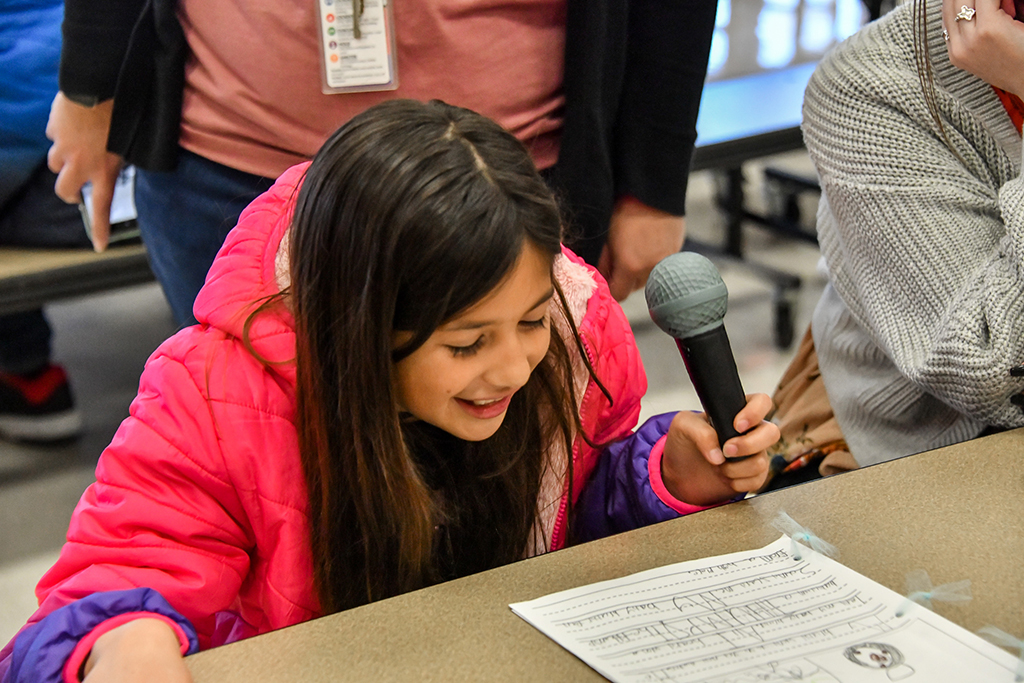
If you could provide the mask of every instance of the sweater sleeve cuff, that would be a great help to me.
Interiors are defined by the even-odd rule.
[[[661,464],[667,438],[667,434],[660,437],[651,449],[648,464],[649,481],[652,489],[661,502],[679,514],[683,515],[707,509],[715,506],[697,506],[679,500],[670,493],[663,482]]]
[[[78,642],[65,664],[62,673],[64,683],[80,683],[79,673],[95,643],[100,637],[118,627],[133,620],[145,618],[159,620],[170,626],[175,633],[179,641],[181,655],[186,655],[190,648],[190,641],[188,636],[180,625],[170,618],[160,614],[151,612],[132,612],[115,616],[100,623]]]

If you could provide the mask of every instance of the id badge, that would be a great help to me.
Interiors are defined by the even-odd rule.
[[[390,4],[392,0],[319,0],[322,90],[325,94],[395,90],[398,86],[393,17]]]

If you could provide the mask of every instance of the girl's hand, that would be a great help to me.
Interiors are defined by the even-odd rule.
[[[140,618],[128,622],[104,634],[97,639],[83,669],[83,683],[192,683],[192,679],[181,654],[179,640],[173,629],[160,619]]]
[[[943,0],[943,24],[949,35],[947,47],[951,63],[959,68],[971,73],[988,83],[1024,98],[1024,17],[1018,16],[1019,11],[1014,0]],[[956,19],[963,6],[974,8],[975,12],[972,19]]]
[[[741,435],[726,441],[723,449],[719,449],[718,436],[704,415],[683,411],[678,413],[671,423],[662,461],[662,476],[665,486],[677,499],[693,505],[710,505],[733,498],[740,493],[758,491],[764,484],[769,470],[766,449],[781,438],[778,426],[763,420],[773,406],[770,397],[765,394],[752,394],[747,396],[747,405],[735,416],[734,427]],[[736,462],[727,459],[741,456],[752,456]]]

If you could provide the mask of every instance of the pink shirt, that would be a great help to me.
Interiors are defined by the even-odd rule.
[[[561,89],[567,0],[393,0],[399,88],[395,91],[326,95],[321,92],[317,0],[182,0],[179,4],[180,16],[193,57],[186,66],[181,145],[192,152],[236,169],[273,178],[292,165],[312,156],[334,130],[354,115],[383,100],[400,97],[424,100],[436,98],[477,111],[494,119],[528,145],[539,168],[550,166],[557,159],[563,100]]]

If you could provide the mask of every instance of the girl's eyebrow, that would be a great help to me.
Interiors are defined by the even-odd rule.
[[[437,329],[444,332],[455,331],[462,331],[482,328],[495,323],[495,321],[465,321],[452,326],[444,325]],[[554,295],[554,289],[551,288],[541,297],[537,301],[529,310],[535,309],[551,299]]]

